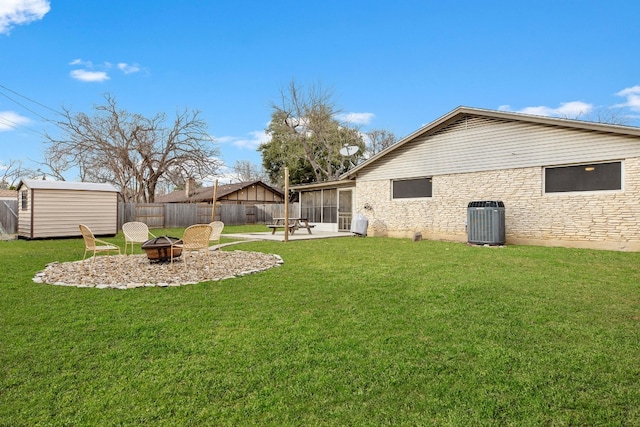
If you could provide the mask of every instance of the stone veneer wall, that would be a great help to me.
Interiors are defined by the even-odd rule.
[[[543,167],[433,176],[433,197],[429,199],[391,200],[389,180],[370,181],[358,180],[356,190],[356,211],[364,214],[369,220],[368,234],[374,236],[411,237],[417,232],[421,232],[424,238],[444,240],[467,241],[465,226],[468,202],[475,200],[502,200],[505,204],[505,227],[507,243],[640,251],[640,158],[624,159],[623,192],[592,192],[565,194],[558,193],[545,195],[543,189]]]

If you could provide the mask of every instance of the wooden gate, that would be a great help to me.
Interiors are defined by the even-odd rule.
[[[18,210],[18,201],[8,200],[0,200],[0,234],[17,234],[18,218],[17,212]]]

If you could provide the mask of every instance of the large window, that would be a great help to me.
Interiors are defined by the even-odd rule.
[[[622,189],[622,166],[621,162],[588,164],[559,167],[549,167],[545,169],[545,192],[549,193],[587,191],[617,190]]]
[[[323,191],[323,198],[322,213],[323,211],[322,222],[325,223],[337,223],[337,189],[328,189]]]
[[[337,223],[337,189],[328,189],[324,190],[306,191],[301,193],[300,204],[301,202],[301,216],[308,219],[309,222],[322,223]]]
[[[432,179],[430,178],[405,179],[392,181],[392,199],[415,198],[423,198],[432,197]]]

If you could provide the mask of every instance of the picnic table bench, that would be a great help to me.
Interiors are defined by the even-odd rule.
[[[311,229],[316,225],[309,224],[308,219],[304,218],[289,218],[288,223],[289,232],[292,234],[297,230],[301,228],[306,228],[309,234],[312,234]],[[267,225],[267,227],[272,229],[272,234],[275,234],[276,230],[281,229],[285,230],[285,218],[273,218],[274,222],[275,223]]]

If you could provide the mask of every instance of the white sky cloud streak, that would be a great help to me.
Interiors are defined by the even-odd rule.
[[[117,68],[121,70],[124,74],[127,74],[136,73],[140,71],[140,66],[136,64],[118,63]]]
[[[269,137],[265,131],[261,130],[259,131],[253,131],[249,132],[247,137],[236,137],[230,136],[216,137],[215,141],[221,144],[230,144],[243,149],[256,150],[260,144],[264,143],[269,141]]]
[[[376,115],[373,113],[362,112],[364,113],[349,112],[351,113],[345,113],[339,114],[335,117],[344,122],[359,125],[366,125],[370,123]]]
[[[109,77],[105,71],[92,71],[84,69],[77,69],[70,72],[71,77],[78,80],[86,82],[101,82],[109,79]]]
[[[526,107],[515,112],[536,115],[567,118],[578,118],[587,115],[593,111],[594,107],[592,104],[579,101],[570,101],[572,102],[561,103],[559,107],[539,106]],[[510,105],[502,105],[497,109],[504,111],[512,111]]]
[[[627,101],[623,103],[615,105],[615,107],[619,107],[628,108],[636,112],[640,112],[640,84],[632,87],[624,89],[615,94],[618,96],[627,98]]]
[[[105,62],[95,66],[93,62],[78,58],[69,62],[69,65],[84,67],[71,71],[70,75],[73,78],[81,81],[90,82],[101,82],[110,79],[108,72],[109,69],[114,69],[114,64],[110,62]],[[124,62],[120,62],[115,65],[115,67],[126,75],[140,72],[143,69],[137,64],[129,64]]]
[[[16,126],[25,125],[29,123],[30,119],[12,111],[0,111],[0,132],[4,131],[8,131],[15,130]]]
[[[50,2],[47,0],[0,0],[0,34],[8,34],[14,26],[28,24],[35,21],[41,20],[50,10]]]

